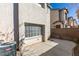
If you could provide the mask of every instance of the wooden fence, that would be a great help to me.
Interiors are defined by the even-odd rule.
[[[60,28],[62,29],[58,28],[54,28],[56,29],[51,29],[51,37],[63,39],[67,40],[71,40],[77,42],[78,44],[79,40],[79,28]]]

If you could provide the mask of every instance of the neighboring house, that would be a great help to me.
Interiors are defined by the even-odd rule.
[[[50,15],[50,17],[51,21],[50,19],[51,23],[51,28],[65,28],[66,24],[67,16],[68,11],[65,7],[64,9],[52,9]]]
[[[68,17],[67,26],[69,28],[77,28],[78,26],[75,18],[74,20],[73,17]]]
[[[74,19],[74,28],[78,28],[78,24],[76,19]]]
[[[33,3],[35,4],[31,3],[18,3],[20,4],[16,3],[12,4],[12,3],[7,4],[7,3],[5,4],[0,4],[0,9],[1,7],[0,12],[0,31],[3,32],[11,32],[10,35],[11,38],[17,42],[17,46],[19,49],[19,42],[24,39],[24,43],[27,45],[29,45],[40,42],[47,41],[50,36],[50,7],[49,9],[50,5],[49,7],[50,4],[44,3]]]

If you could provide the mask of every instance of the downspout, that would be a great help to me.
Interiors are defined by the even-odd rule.
[[[13,3],[13,12],[14,24],[14,40],[16,41],[16,45],[18,51],[19,49],[19,16],[18,7],[18,3]]]

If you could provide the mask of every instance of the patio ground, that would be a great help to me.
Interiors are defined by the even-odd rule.
[[[40,56],[38,55],[43,56],[72,56],[73,54],[73,49],[76,45],[74,42],[65,40],[57,39],[51,38],[53,39],[51,39],[46,42],[42,42],[34,44],[29,46],[25,46],[23,50],[24,51],[20,51],[22,52],[22,56]],[[17,55],[20,56],[20,54]],[[51,40],[51,41],[50,42],[50,40]]]
[[[49,40],[45,42],[41,42],[37,43],[27,46],[24,45],[24,47],[21,51],[17,53],[17,56],[20,56],[20,52],[22,56],[38,56],[53,48],[57,45],[59,44],[57,43]]]
[[[73,52],[73,49],[76,45],[74,42],[65,40],[55,39],[54,40],[53,38],[49,40],[53,40],[53,41],[58,43],[58,45],[46,52],[40,55],[43,56],[72,56]]]

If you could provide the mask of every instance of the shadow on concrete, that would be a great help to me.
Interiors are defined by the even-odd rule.
[[[73,55],[74,51],[74,47],[76,46],[76,42],[75,44],[74,42],[65,40],[57,39],[52,38],[51,40],[60,44],[55,47],[44,53],[39,56],[73,56],[74,54]]]

